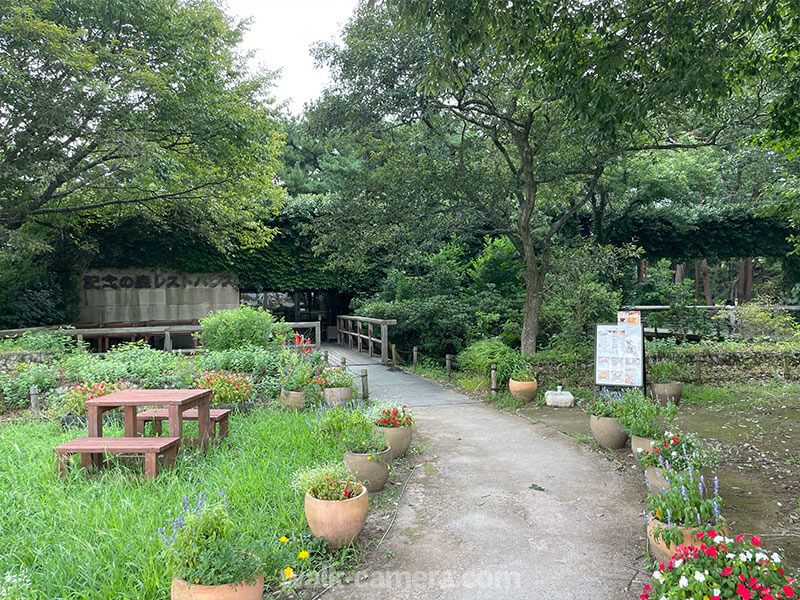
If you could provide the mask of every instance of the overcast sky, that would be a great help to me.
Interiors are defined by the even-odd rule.
[[[276,98],[280,101],[289,100],[289,111],[295,114],[301,113],[304,103],[317,97],[328,80],[328,72],[314,67],[314,62],[309,53],[310,46],[317,41],[338,40],[341,29],[356,8],[358,0],[226,0],[229,14],[242,18],[252,17],[253,21],[243,43],[243,48],[256,51],[254,63],[272,70],[283,69],[274,91]]]

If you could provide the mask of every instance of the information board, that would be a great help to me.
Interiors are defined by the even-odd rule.
[[[613,387],[644,387],[644,342],[642,324],[620,323],[614,324],[596,324],[595,361],[595,385]]]

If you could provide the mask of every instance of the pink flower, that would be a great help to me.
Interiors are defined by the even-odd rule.
[[[731,574],[733,570],[732,567],[728,566],[729,567],[725,567],[721,573],[721,576],[727,576]]]

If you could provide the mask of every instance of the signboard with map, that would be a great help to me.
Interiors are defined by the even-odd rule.
[[[617,324],[596,324],[595,361],[595,377],[594,382],[596,386],[617,387],[637,387],[642,388],[644,384],[644,342],[643,329],[640,321],[631,314],[631,318],[619,319]]]

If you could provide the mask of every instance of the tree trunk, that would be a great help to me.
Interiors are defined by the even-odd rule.
[[[706,305],[712,305],[711,289],[710,291],[708,272],[708,264],[707,259],[703,258],[700,264],[701,273],[703,282],[703,286],[705,295],[705,299]]]
[[[647,279],[647,268],[648,264],[647,259],[641,259],[638,264],[637,269],[637,284],[645,282]]]
[[[750,302],[752,299],[753,268],[752,258],[746,258],[745,260],[744,271],[745,277],[744,294],[745,302]]]
[[[738,270],[737,295],[738,303],[740,304],[746,301],[745,298],[745,281],[746,277],[745,270],[745,263],[744,259],[739,259],[738,264]]]
[[[539,318],[543,296],[543,275],[536,264],[530,267],[526,264],[523,273],[527,289],[523,315],[524,313],[521,341],[521,350],[522,354],[531,354],[536,351],[539,322]]]
[[[695,304],[699,304],[700,280],[700,275],[699,260],[694,260],[694,271],[695,293],[694,297],[695,299]]]
[[[675,265],[675,269],[674,280],[676,283],[680,283],[684,281],[685,275],[685,263],[679,263]]]

